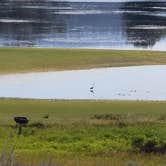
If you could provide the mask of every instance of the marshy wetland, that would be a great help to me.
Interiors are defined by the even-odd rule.
[[[165,77],[166,63],[166,46],[166,1],[123,0],[102,2],[98,0],[90,0],[94,2],[74,0],[66,2],[50,0],[27,1],[23,0],[0,0],[0,47],[5,47],[0,49],[0,150],[0,166],[7,166],[122,166],[162,166],[166,164],[166,85]],[[28,124],[22,126],[22,134],[18,135],[18,124],[14,122],[15,117],[26,117]],[[39,48],[10,48],[8,47],[41,47]],[[138,51],[138,49],[148,49],[149,51]],[[111,49],[127,49],[125,50],[108,50]],[[92,49],[79,49],[81,48],[94,48]]]
[[[166,105],[166,101],[138,101],[94,100],[93,94],[89,94],[93,98],[90,100],[56,100],[52,99],[46,100],[18,99],[0,98],[0,146],[2,150],[1,160],[18,165],[43,165],[47,166],[57,165],[70,166],[87,165],[94,166],[101,165],[106,166],[111,165],[115,165],[119,166],[132,164],[145,166],[149,165],[153,166],[165,164],[165,144],[166,135],[165,133],[166,115],[165,109]],[[146,77],[149,85],[153,89],[155,82],[163,83],[164,90],[164,74],[165,66],[159,66],[165,64],[166,58],[165,52],[135,51],[94,50],[50,49],[20,49],[7,49],[2,48],[0,51],[1,67],[0,65],[1,78],[6,78],[6,80],[1,80],[0,84],[10,87],[1,89],[1,94],[8,91],[16,83],[20,89],[20,80],[15,78],[15,76],[25,76],[23,80],[29,82],[36,80],[42,71],[59,70],[78,69],[90,69],[92,70],[78,70],[77,79],[81,74],[78,72],[86,72],[107,71],[107,69],[91,69],[95,68],[116,66],[116,68],[108,69],[108,73],[119,71],[118,74],[125,76],[123,69],[135,69],[140,74],[132,74],[136,77]],[[14,120],[18,116],[28,117],[30,123],[23,128],[23,132],[21,136],[17,136],[18,130]],[[27,92],[31,93],[33,92],[24,86],[22,90],[13,88],[13,92],[16,94]],[[118,68],[118,66],[133,66],[135,65],[155,65],[153,66],[144,66],[148,72],[144,74],[144,68],[140,67],[124,67]],[[90,93],[89,88],[94,84],[92,78],[87,83],[87,88],[85,93]],[[41,71],[33,79],[26,76],[32,76],[26,72]],[[44,85],[45,78],[42,74],[35,89],[40,88],[39,82]],[[57,71],[50,74],[59,73],[72,73],[72,71]],[[162,80],[157,79],[148,81],[153,74]],[[135,90],[131,87],[132,93],[135,94]],[[142,84],[141,88],[147,89]],[[103,73],[97,76],[103,77]],[[63,74],[58,77],[62,79]],[[50,82],[54,84],[54,81],[50,80]],[[4,84],[7,80],[8,84]],[[76,80],[77,84],[80,81]],[[55,78],[58,79],[56,74]],[[154,90],[157,90],[155,86]]]

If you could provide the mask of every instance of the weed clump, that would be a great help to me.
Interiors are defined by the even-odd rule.
[[[49,114],[47,114],[42,117],[45,119],[49,119]]]
[[[119,114],[95,114],[92,118],[92,119],[105,120],[110,120],[119,121],[125,118],[121,115]]]

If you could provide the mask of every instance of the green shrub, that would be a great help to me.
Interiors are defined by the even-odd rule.
[[[146,139],[145,137],[137,137],[132,140],[132,144],[133,148],[139,151],[139,152],[150,153],[158,153],[162,154],[166,153],[166,142],[162,140],[160,140],[154,137]]]
[[[142,148],[144,144],[145,138],[146,137],[141,136],[133,138],[132,143],[133,148],[137,149],[138,150]]]

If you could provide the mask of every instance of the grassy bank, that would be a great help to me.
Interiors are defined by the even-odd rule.
[[[99,50],[77,49],[50,49],[16,48],[0,48],[0,73],[6,73],[27,72],[38,71],[59,70],[78,69],[82,69],[102,67],[128,66],[135,65],[149,65],[166,64],[166,52],[144,51],[135,51],[103,50]]]
[[[165,147],[166,133],[166,110],[165,112],[166,102],[155,102],[133,101],[67,101],[45,100],[30,100],[8,99],[0,99],[0,147],[3,147],[5,140],[9,139],[9,148],[16,143],[16,158],[21,162],[26,161],[36,160],[41,162],[42,155],[46,155],[48,152],[48,158],[52,157],[51,161],[57,159],[57,162],[64,163],[58,165],[84,165],[87,161],[86,165],[97,165],[98,161],[100,163],[121,165],[124,163],[132,161],[146,165],[161,165],[165,160],[165,156],[161,150]],[[16,116],[24,116],[28,117],[30,121],[27,127],[24,127],[22,136],[18,137],[17,134],[17,130],[13,118]],[[154,142],[154,152],[152,149],[152,153],[146,152],[147,145],[150,142]]]

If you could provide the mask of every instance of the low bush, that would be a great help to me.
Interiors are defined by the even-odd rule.
[[[149,153],[156,153],[165,154],[166,152],[166,142],[164,140],[160,140],[156,138],[151,137],[153,138],[151,138],[141,137],[137,137],[132,140],[132,145],[134,149],[140,152]]]
[[[47,114],[43,116],[44,119],[48,119],[49,118],[49,114]]]
[[[92,119],[105,120],[113,120],[118,121],[124,119],[124,117],[122,115],[118,114],[95,114],[92,118]]]

